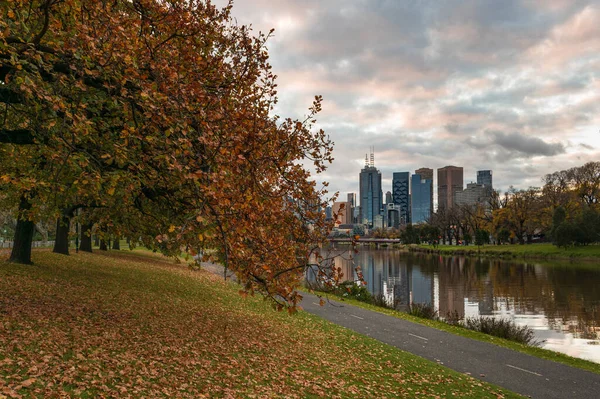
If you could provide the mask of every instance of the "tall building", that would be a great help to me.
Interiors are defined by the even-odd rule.
[[[376,215],[380,215],[383,207],[383,202],[382,181],[381,172],[374,167],[374,154],[371,150],[370,162],[366,156],[365,161],[365,166],[361,171],[359,176],[360,202],[360,210],[359,223],[365,223],[373,227]]]
[[[347,200],[350,204],[350,218],[347,222],[347,223],[351,223],[353,224],[357,222],[357,216],[356,214],[359,210],[357,206],[356,193],[348,193],[347,196]]]
[[[493,188],[492,174],[492,170],[479,170],[481,171],[477,171],[477,184],[486,186],[487,187],[491,189]]]
[[[390,191],[387,191],[385,195],[385,202],[386,204],[390,204],[393,203],[392,194]]]
[[[432,195],[432,189],[433,187],[432,180],[423,178],[420,174],[413,174],[411,178],[411,187],[412,191],[411,196],[411,220],[413,224],[428,222],[433,212]]]
[[[434,209],[434,200],[433,202],[434,188],[433,184],[434,178],[434,170],[430,168],[422,167],[424,168],[417,169],[414,174],[420,175],[422,180],[430,180],[430,212],[433,213]]]
[[[423,168],[417,169],[415,172],[415,174],[420,175],[422,179],[431,180],[433,183],[433,173],[434,173],[433,169],[424,167]]]
[[[341,224],[351,224],[352,214],[351,207],[349,202],[334,202],[332,207],[332,211],[333,217],[336,217],[335,224],[337,227]]]
[[[332,218],[332,208],[331,206],[327,206],[325,209],[325,215],[326,220],[331,220]]]
[[[405,224],[410,223],[410,207],[409,184],[409,172],[393,172],[392,189],[393,189],[392,194],[394,204],[398,205],[400,214],[400,223]]]
[[[463,167],[447,166],[437,170],[438,178],[438,209],[449,209],[454,206],[456,193],[462,191],[463,187]]]

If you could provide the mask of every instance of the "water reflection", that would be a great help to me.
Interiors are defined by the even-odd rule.
[[[353,268],[358,264],[362,269],[368,290],[375,295],[382,295],[388,303],[401,310],[405,310],[410,303],[428,303],[434,306],[440,316],[474,317],[482,315],[511,319],[518,325],[527,325],[535,331],[536,339],[545,341],[541,347],[565,353],[572,356],[600,362],[600,316],[599,312],[600,296],[600,267],[586,267],[572,263],[520,263],[489,259],[479,259],[459,257],[443,257],[420,254],[411,254],[389,249],[363,249],[351,260],[344,256],[336,259],[336,266],[341,267],[346,279],[352,280],[357,276]]]

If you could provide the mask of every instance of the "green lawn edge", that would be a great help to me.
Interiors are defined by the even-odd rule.
[[[600,375],[600,364],[586,360],[572,357],[561,353],[537,347],[529,346],[515,342],[459,327],[451,325],[441,321],[420,318],[400,311],[389,309],[352,299],[345,298],[341,298],[335,295],[327,294],[324,298],[338,302],[352,305],[408,321],[451,333],[460,336],[485,342],[517,351],[540,358],[553,361],[595,373]],[[321,294],[317,292],[311,292],[305,288],[300,291],[316,294]]]
[[[485,245],[478,248],[476,245],[462,246],[440,245],[435,247],[432,245],[422,244],[410,246],[405,246],[398,248],[409,252],[422,253],[426,253],[453,256],[453,255],[475,257],[484,257],[506,259],[517,259],[524,260],[537,259],[592,262],[599,262],[597,266],[600,267],[600,245],[591,245],[574,247],[565,249],[557,247],[550,243],[521,244],[516,244],[495,246],[497,245]]]

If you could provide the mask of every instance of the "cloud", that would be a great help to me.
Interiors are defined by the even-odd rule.
[[[561,143],[549,143],[537,137],[526,136],[516,132],[512,133],[506,133],[499,131],[486,131],[485,134],[476,137],[472,137],[467,140],[469,145],[479,150],[485,150],[490,151],[494,147],[500,147],[505,150],[502,154],[502,158],[506,158],[542,156],[552,156],[566,153],[565,145]]]
[[[277,0],[236,0],[232,11],[239,23],[252,23],[256,30],[268,31],[273,26],[276,34],[268,43],[274,73],[278,75],[280,99],[276,111],[281,116],[303,117],[315,93],[324,95],[324,110],[318,117],[319,123],[335,142],[335,162],[325,176],[332,181],[331,190],[358,191],[358,174],[370,145],[376,146],[376,165],[382,169],[385,185],[393,171],[412,170],[424,166],[435,168],[451,164],[464,165],[466,181],[478,168],[494,170],[494,181],[504,187],[538,185],[540,176],[597,158],[598,130],[600,126],[600,23],[600,6],[596,0],[432,0],[410,1],[373,0]],[[567,146],[569,142],[583,144]]]

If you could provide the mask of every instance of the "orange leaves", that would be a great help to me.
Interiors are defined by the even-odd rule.
[[[15,64],[24,66],[8,77],[10,88],[23,86],[27,101],[9,120],[26,119],[31,126],[43,119],[45,125],[29,159],[17,150],[10,159],[31,160],[19,170],[35,180],[39,200],[48,208],[59,208],[75,201],[94,206],[93,215],[99,220],[111,222],[110,228],[141,240],[146,245],[172,255],[185,248],[210,248],[211,255],[239,274],[239,280],[283,306],[294,308],[299,300],[295,293],[309,250],[325,241],[329,227],[319,209],[324,206],[325,189],[318,189],[309,170],[302,166],[314,162],[317,171],[323,171],[330,158],[332,144],[322,131],[311,131],[322,100],[318,95],[304,120],[281,119],[270,116],[277,84],[267,58],[266,36],[252,37],[248,29],[233,24],[227,10],[204,6],[203,2],[177,2],[177,8],[156,0],[140,2],[86,2],[86,13],[72,13],[81,6],[78,1],[66,0],[52,6],[50,28],[41,43],[52,51],[32,51],[33,55],[14,52]],[[12,34],[30,38],[31,26],[16,22],[10,25]],[[51,81],[25,67],[33,61],[56,76]],[[38,159],[51,160],[51,167],[41,168]],[[137,8],[144,7],[145,20]],[[13,175],[1,170],[0,175]]]

